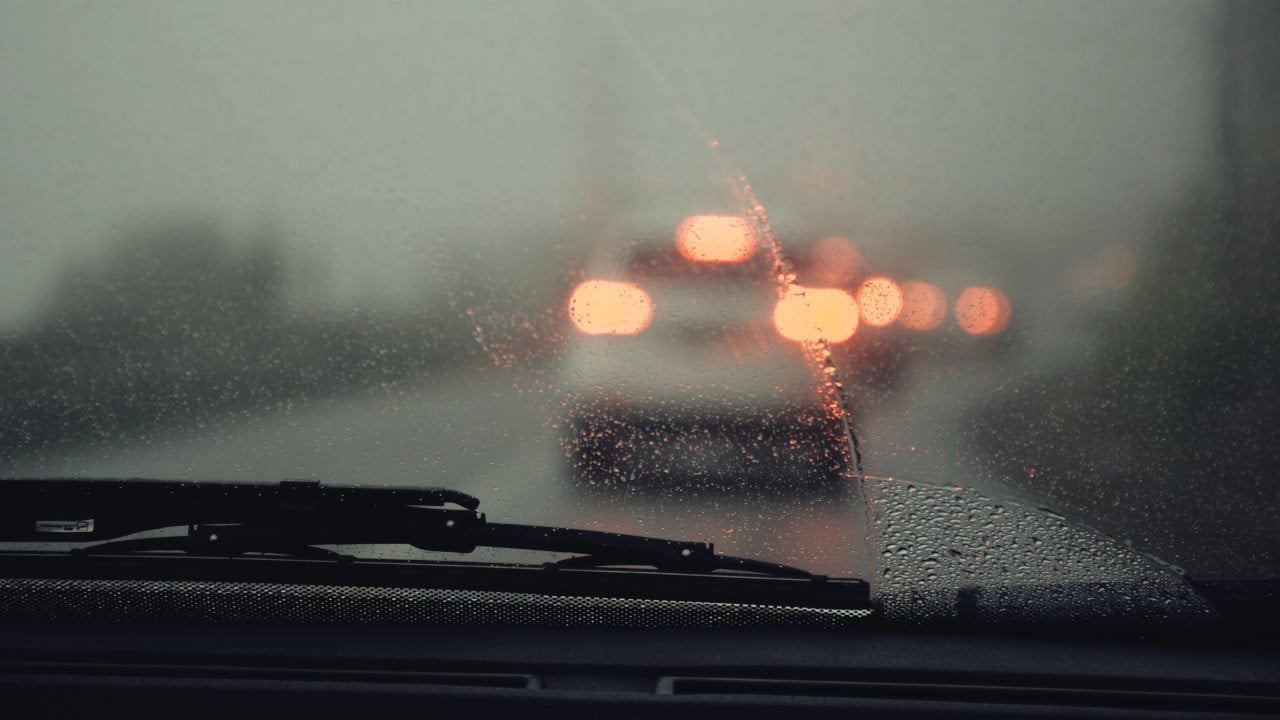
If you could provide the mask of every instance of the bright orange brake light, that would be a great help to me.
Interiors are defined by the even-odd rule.
[[[944,292],[938,287],[929,283],[917,281],[910,281],[902,284],[903,300],[903,309],[899,317],[899,322],[910,329],[925,331],[938,327],[946,318],[947,304]]]
[[[782,336],[791,340],[803,342],[816,342],[824,340],[834,343],[842,342],[850,338],[856,331],[859,320],[859,311],[857,303],[849,293],[839,289],[807,288],[792,286],[787,293],[776,305],[773,318],[776,327]]]
[[[865,281],[859,289],[856,299],[863,320],[873,326],[885,326],[897,319],[903,308],[903,292],[893,280],[882,277],[874,277]]]
[[[675,237],[678,250],[685,258],[696,261],[729,263],[746,261],[756,252],[757,237],[743,217],[727,216],[698,215],[687,218],[677,228]]]
[[[582,332],[595,335],[631,335],[640,333],[648,327],[652,319],[654,307],[651,297],[644,289],[632,283],[600,280],[584,281],[576,287],[569,300],[569,310],[570,318],[575,327]]]
[[[1012,316],[1012,308],[1005,294],[1000,289],[989,287],[969,287],[962,292],[955,305],[955,317],[961,328],[967,333],[980,336],[995,335],[1005,330]]]

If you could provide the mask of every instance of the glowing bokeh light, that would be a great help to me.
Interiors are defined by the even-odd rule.
[[[675,237],[678,250],[686,258],[697,261],[729,263],[746,261],[755,253],[758,239],[745,218],[732,216],[698,215],[685,219],[677,228]]]
[[[818,242],[810,254],[808,275],[816,285],[841,286],[850,285],[866,273],[867,264],[857,246],[850,240],[840,237],[827,237]]]
[[[569,310],[570,318],[575,327],[582,332],[595,335],[632,335],[644,331],[652,320],[654,309],[652,300],[646,291],[633,283],[599,280],[584,281],[576,287],[569,300]]]
[[[873,326],[885,326],[897,319],[903,308],[904,299],[902,291],[896,282],[888,278],[880,277],[873,277],[861,284],[856,297],[862,320]]]
[[[824,340],[834,343],[842,342],[852,337],[858,327],[859,315],[858,305],[852,295],[844,290],[828,288],[807,288],[792,286],[784,297],[776,305],[773,318],[778,332],[787,339],[803,342],[818,342]]]
[[[946,319],[947,303],[944,292],[938,287],[929,283],[917,281],[908,281],[902,285],[903,308],[899,318],[900,324],[910,329],[924,331],[935,329]]]
[[[1000,289],[989,287],[969,287],[964,290],[956,301],[955,310],[955,317],[962,330],[972,335],[985,336],[998,334],[1006,329],[1012,317],[1012,308],[1005,294]]]

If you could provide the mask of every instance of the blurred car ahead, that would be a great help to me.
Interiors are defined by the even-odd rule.
[[[593,486],[668,479],[684,482],[727,482],[734,478],[783,484],[839,481],[851,464],[838,407],[824,387],[814,352],[818,340],[840,343],[851,338],[857,328],[858,310],[849,291],[832,288],[805,288],[795,284],[762,231],[748,217],[710,214],[662,218],[623,232],[623,242],[604,243],[589,257],[585,278],[574,287],[565,304],[572,329],[564,359],[561,385],[569,400],[560,438],[575,478]]]

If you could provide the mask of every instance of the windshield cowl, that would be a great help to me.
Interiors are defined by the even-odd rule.
[[[1113,625],[1128,627],[1194,624],[1215,620],[1217,612],[1173,565],[1134,550],[1123,542],[1051,511],[987,497],[973,490],[868,475],[864,482],[875,528],[870,541],[877,568],[871,582],[891,623],[1030,626],[1050,624]]]

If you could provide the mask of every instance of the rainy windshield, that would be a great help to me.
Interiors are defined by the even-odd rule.
[[[1280,92],[1279,12],[1269,3],[1063,2],[346,3],[304,1],[263,3],[4,3],[0,8],[0,165],[4,303],[0,307],[0,475],[11,477],[133,477],[269,482],[298,477],[336,484],[451,487],[476,495],[491,519],[593,528],[711,542],[719,549],[836,575],[884,577],[899,554],[928,582],[956,558],[1017,547],[1022,568],[1044,538],[1028,529],[1002,545],[982,534],[1018,512],[1062,519],[1063,546],[1089,545],[1079,526],[1201,577],[1274,576],[1280,571],[1277,411],[1276,185]],[[969,583],[1016,570],[985,556]]]

